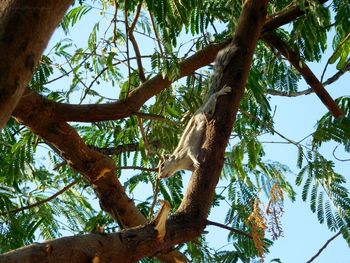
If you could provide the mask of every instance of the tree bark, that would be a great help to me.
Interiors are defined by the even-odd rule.
[[[205,226],[208,213],[222,167],[224,153],[231,131],[248,76],[256,44],[266,17],[267,0],[247,0],[244,5],[235,35],[230,45],[235,52],[230,53],[231,59],[229,64],[222,74],[222,81],[219,88],[229,84],[233,89],[232,93],[219,99],[216,112],[213,119],[208,126],[204,148],[200,157],[202,161],[201,167],[194,172],[192,176],[184,198],[177,212],[167,220],[166,233],[164,239],[159,239],[158,234],[153,224],[128,229],[119,233],[107,235],[101,235],[102,238],[113,240],[106,248],[104,241],[94,235],[86,235],[87,240],[80,241],[80,236],[70,238],[77,241],[77,246],[68,242],[68,238],[50,241],[38,246],[40,254],[31,246],[0,256],[0,261],[15,262],[16,258],[23,262],[27,262],[35,256],[36,262],[69,262],[69,257],[74,256],[74,262],[90,262],[95,258],[101,262],[113,261],[118,262],[133,262],[147,256],[153,256],[170,249],[174,245],[192,240],[200,235]],[[61,150],[62,155],[75,156],[74,150],[80,155],[72,166],[76,169],[83,167],[90,181],[94,185],[100,184],[101,189],[96,188],[102,195],[102,187],[107,187],[111,180],[119,183],[113,175],[113,166],[110,161],[85,148],[84,144],[77,134],[68,124],[51,122],[44,124],[37,119],[34,126],[30,119],[34,109],[28,114],[22,110],[31,105],[27,104],[24,108],[16,110],[15,114],[22,122],[27,123],[34,132],[44,136]],[[111,193],[107,193],[108,198],[100,197],[101,202],[114,205],[110,202],[119,202],[122,196],[118,196],[111,201]],[[62,136],[73,136],[74,140],[64,142],[64,148],[59,148],[62,144]],[[125,213],[125,208],[121,207],[116,210],[118,214]],[[118,187],[119,195],[124,191],[116,184],[111,189]],[[115,254],[115,251],[121,251],[121,254]],[[92,241],[95,245],[89,245]],[[61,251],[61,255],[55,253]]]
[[[0,95],[0,131],[6,123],[21,97],[26,86],[30,80],[34,70],[55,28],[72,2],[72,0],[64,0],[60,1],[52,0],[37,0],[33,1],[23,0],[2,0],[0,3]]]

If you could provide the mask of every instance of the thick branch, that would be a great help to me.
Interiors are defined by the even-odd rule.
[[[166,78],[164,79],[160,73],[154,77],[146,81],[138,88],[131,93],[126,100],[117,101],[116,103],[85,105],[77,105],[51,102],[47,100],[45,103],[46,107],[45,110],[50,112],[53,118],[59,121],[69,121],[90,122],[119,119],[129,116],[137,112],[144,103],[153,96],[170,86],[172,82]],[[209,64],[213,61],[218,52],[226,46],[232,39],[216,44],[210,44],[198,52],[179,63],[180,72],[178,79],[191,74],[196,70]],[[277,28],[293,20],[304,13],[301,11],[295,12],[294,8],[288,8],[288,9],[269,19],[265,24],[263,31],[266,32]],[[41,96],[35,93],[30,93],[28,89],[24,97],[39,97]]]
[[[292,65],[296,68],[304,78],[308,85],[314,90],[316,94],[334,117],[339,117],[343,115],[343,113],[326,90],[321,82],[317,78],[296,52],[289,47],[287,43],[286,43],[273,33],[267,33],[263,35],[263,39],[273,47],[277,49],[283,56],[287,58]]]
[[[40,96],[24,96],[13,114],[17,120],[28,127],[35,133],[40,136],[48,143],[57,149],[71,167],[82,174],[92,185],[99,199],[101,207],[113,217],[118,222],[121,227],[127,228],[146,224],[146,218],[142,215],[133,202],[126,194],[122,186],[115,176],[115,165],[112,159],[88,147],[73,128],[65,122],[57,122],[45,109],[47,100],[43,100]],[[182,256],[178,251],[169,252],[171,253],[159,255],[159,258],[168,262],[174,262],[174,258]],[[129,255],[126,251],[124,255]],[[57,261],[61,263],[67,261]]]
[[[0,98],[0,130],[5,125],[21,97],[27,84],[31,78],[35,68],[40,59],[42,53],[48,42],[48,40],[69,6],[74,1],[70,0],[57,1],[55,0],[38,0],[34,1],[18,0],[2,1],[0,3]]]
[[[304,11],[300,9],[298,5],[297,4],[293,4],[284,9],[279,12],[274,14],[267,18],[267,20],[264,26],[262,31],[262,35],[268,32],[268,31],[272,31],[277,28],[289,23],[305,13],[304,12]],[[329,0],[319,0],[318,3],[323,4]]]
[[[21,100],[36,100],[38,99],[45,100],[46,111],[49,111],[53,118],[59,121],[70,121],[91,122],[115,119],[120,119],[131,115],[137,112],[144,103],[153,96],[169,86],[172,82],[167,78],[163,78],[161,74],[159,74],[154,77],[146,81],[138,88],[132,91],[127,98],[128,99],[118,101],[114,103],[105,104],[81,105],[77,105],[58,103],[53,102],[48,100],[33,92],[27,91]],[[193,71],[207,65],[213,61],[218,51],[226,46],[229,41],[210,45],[190,57],[179,63],[180,71],[179,78],[192,74]]]
[[[144,224],[146,220],[133,203],[126,195],[122,186],[115,176],[115,164],[110,158],[88,147],[73,128],[69,125],[65,123],[58,123],[48,114],[43,110],[45,106],[43,105],[42,100],[30,101],[32,100],[25,101],[21,100],[20,106],[14,111],[14,115],[18,121],[30,128],[33,132],[42,137],[48,143],[52,145],[59,150],[60,154],[72,168],[79,172],[91,183],[100,199],[100,203],[104,210],[108,212],[120,223],[122,227],[130,227]]]
[[[206,130],[205,139],[199,159],[201,163],[200,168],[194,171],[191,178],[182,202],[178,210],[178,214],[184,214],[191,215],[200,229],[205,226],[208,213],[223,164],[225,151],[232,129],[244,90],[250,69],[255,48],[260,35],[261,30],[265,21],[267,1],[257,0],[246,1],[232,41],[229,45],[229,49],[225,49],[225,61],[230,61],[223,70],[223,72],[214,72],[214,76],[220,76],[217,81],[213,82],[215,86],[211,86],[209,90],[213,91],[220,89],[226,85],[232,87],[232,92],[225,96],[219,97],[215,113],[212,121],[210,121]]]
[[[37,243],[0,255],[0,262],[14,263],[17,262],[25,263],[38,262],[58,263],[65,262],[84,263],[89,262],[120,262],[127,263],[136,262],[144,257],[149,257],[157,255],[162,252],[166,248],[173,257],[171,258],[162,255],[161,260],[174,263],[185,262],[186,258],[181,254],[175,254],[170,248],[181,240],[190,240],[192,232],[187,229],[188,225],[184,226],[180,223],[171,222],[172,229],[177,232],[168,233],[169,225],[169,219],[167,225],[167,230],[165,238],[156,229],[158,222],[155,221],[146,225],[111,234],[90,234],[65,237],[48,241],[41,243]]]

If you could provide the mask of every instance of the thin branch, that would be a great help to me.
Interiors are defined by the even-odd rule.
[[[315,91],[311,88],[301,91],[293,92],[287,92],[278,90],[268,89],[266,91],[267,94],[275,96],[292,97],[296,97],[304,95],[308,95],[314,92]]]
[[[65,160],[61,162],[54,166],[53,169],[55,171],[62,167],[62,166],[67,165],[67,161]]]
[[[268,129],[274,133],[275,133],[283,139],[287,141],[289,143],[295,145],[298,143],[286,137],[282,134],[280,133],[272,127],[272,125],[265,122],[262,122],[260,119],[253,115],[248,112],[245,111],[241,109],[238,111],[240,112],[247,117],[248,117],[255,120],[260,121],[258,122],[262,123],[263,127]]]
[[[164,57],[164,54],[161,43],[157,30],[155,22],[152,14],[148,8],[149,12],[149,14],[151,21],[153,29],[157,42],[161,56]]]
[[[150,221],[151,219],[152,221],[152,218],[154,207],[157,201],[158,194],[159,188],[159,180],[160,180],[156,175],[156,179],[155,184],[154,186],[152,182],[153,194],[153,200],[150,207],[148,216]]]
[[[114,46],[117,46],[117,42],[116,44],[117,38],[117,14],[119,5],[117,1],[118,0],[114,0],[114,8],[115,8],[113,16],[113,40]]]
[[[68,65],[71,69],[71,72],[73,72],[74,77],[77,78],[78,82],[82,84],[85,88],[85,89],[89,88],[87,86],[79,76],[79,75],[74,72],[74,69],[72,65],[68,59],[68,58],[65,57],[66,61]]]
[[[240,109],[239,111],[244,115],[252,119],[254,119],[260,122],[264,128],[268,129],[274,133],[275,133],[283,139],[287,141],[289,143],[293,145],[298,148],[301,146],[309,150],[310,150],[309,148],[305,146],[298,142],[292,140],[288,138],[273,128],[273,126],[269,123],[261,121],[259,118],[253,115],[248,112],[244,111]],[[302,153],[305,159],[308,160],[308,158],[306,154],[305,154],[303,150]]]
[[[325,66],[321,76],[321,83],[323,80],[323,78],[328,66],[329,65],[331,61],[343,45],[347,43],[347,42],[350,38],[350,33],[348,33],[348,34],[341,42],[334,51],[333,53],[328,60]]]
[[[98,152],[109,156],[112,155],[117,155],[124,152],[131,152],[139,150],[139,144],[137,143],[131,143],[133,144],[129,144],[119,145],[115,147],[106,147],[102,148],[89,145],[89,148],[94,150]]]
[[[334,158],[339,161],[341,162],[345,162],[350,161],[350,159],[341,159],[336,156],[335,153],[339,145],[337,145],[334,149],[332,153]]]
[[[139,116],[137,116],[137,120],[140,132],[144,143],[144,147],[146,152],[146,155],[149,156],[153,152],[148,141],[143,125],[143,122],[141,117]]]
[[[311,259],[306,262],[306,263],[310,263],[316,259],[322,252],[330,243],[331,242],[341,234],[340,230],[338,233],[333,236],[333,237],[328,240],[327,241],[319,250]]]
[[[267,89],[267,93],[271,95],[289,97],[295,97],[303,95],[308,95],[315,92],[313,88],[310,88],[302,91],[292,92],[285,92],[271,89]],[[326,80],[326,81],[322,83],[324,87],[331,84],[338,80],[338,79],[348,71],[350,70],[350,59],[349,59],[343,69],[340,70],[331,77]]]
[[[323,81],[323,85],[326,85],[324,86],[331,84],[337,80],[344,74],[350,70],[350,59],[349,59],[343,69],[340,70],[331,77],[329,78],[324,82]]]
[[[135,144],[131,144],[119,145],[115,147],[107,147],[103,148],[97,147],[90,145],[88,145],[89,148],[93,150],[102,154],[110,156],[113,155],[117,155],[123,152],[131,152],[139,150],[138,143],[133,143]],[[61,167],[67,164],[67,161],[65,160],[61,162],[54,166],[53,170],[57,170]],[[52,147],[53,146],[50,146],[54,149],[56,149]],[[58,152],[56,153],[60,155]]]
[[[296,52],[289,47],[288,44],[281,39],[276,35],[272,33],[267,33],[263,35],[263,40],[271,46],[279,51],[294,67],[302,75],[306,82],[315,92],[322,102],[328,109],[332,115],[336,118],[343,116],[344,113],[342,111],[329,94],[322,84],[313,73]]]
[[[137,60],[139,79],[140,77],[141,82],[145,82],[146,80],[145,74],[143,68],[142,62],[141,59],[141,55],[139,47],[133,33],[135,27],[141,11],[142,3],[143,2],[140,2],[137,7],[136,13],[133,21],[127,32],[130,40],[133,46],[136,57],[136,62]]]
[[[233,228],[223,224],[215,222],[208,220],[207,221],[206,220],[207,224],[207,225],[211,225],[215,226],[228,230],[237,234],[243,235],[248,238],[251,239],[252,239],[252,236],[249,234],[241,230]]]
[[[134,19],[132,23],[129,28],[129,33],[133,33],[134,30],[140,14],[142,5],[142,1],[140,2],[139,2],[137,7]]]
[[[128,11],[126,5],[127,7],[127,0],[124,0],[124,8],[125,26],[125,36],[126,50],[128,66],[128,85],[127,90],[126,97],[128,97],[130,90],[131,80],[130,82],[131,72],[130,62],[129,45],[129,34],[128,17]]]
[[[160,115],[148,113],[137,112],[132,115],[134,115],[141,118],[145,119],[152,120],[162,121],[168,123],[168,124],[178,126],[179,124],[179,123],[168,119]]]
[[[6,212],[0,213],[1,216],[9,214],[15,214],[22,211],[33,208],[48,202],[55,198],[69,189],[75,185],[79,181],[74,181],[72,182],[57,192],[48,198],[44,199],[33,204],[32,204],[22,207]]]
[[[120,167],[116,167],[116,169],[134,170],[139,170],[151,172],[155,172],[158,171],[158,168],[147,168],[136,166],[118,166]]]

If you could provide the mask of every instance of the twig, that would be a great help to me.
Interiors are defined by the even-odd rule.
[[[237,234],[243,235],[250,239],[252,239],[252,236],[249,234],[241,230],[233,228],[223,224],[215,222],[208,220],[207,221],[206,220],[207,224],[208,225],[212,225],[228,230]]]
[[[271,95],[289,97],[295,97],[304,95],[308,95],[315,92],[313,88],[309,88],[302,91],[292,92],[286,92],[275,90],[269,89],[268,88],[266,92]],[[338,80],[340,77],[350,70],[350,58],[345,65],[343,69],[340,70],[321,84],[324,86],[330,85],[331,84]]]
[[[85,90],[84,95],[81,100],[81,101],[84,100],[87,95],[89,91],[92,87],[95,82],[101,77],[103,73],[109,69],[109,66],[106,66],[97,74],[89,85]],[[146,58],[150,58],[153,56],[147,55],[143,55],[145,56],[135,57],[131,57],[128,59],[120,60],[117,62],[112,64],[114,67],[120,64],[125,64],[126,61],[126,63],[129,61],[136,59]],[[130,66],[126,64],[127,67],[131,68],[131,66],[129,67]],[[102,97],[104,96],[98,95]]]
[[[332,153],[334,158],[337,160],[341,162],[345,162],[350,161],[350,159],[342,159],[338,158],[335,154],[335,152],[339,145],[337,145],[334,149]]]
[[[210,18],[210,14],[209,13],[205,14],[207,15],[209,22],[213,29],[215,33],[215,35],[218,35],[218,32],[214,24],[212,19]]]
[[[329,78],[324,82],[323,81],[323,85],[326,85],[324,86],[331,84],[337,80],[344,74],[350,70],[350,59],[349,59],[343,69],[340,70],[331,77]]]
[[[128,97],[130,90],[131,80],[130,82],[131,72],[130,63],[129,46],[129,34],[128,17],[128,11],[126,5],[127,7],[127,0],[124,0],[124,8],[125,26],[125,38],[127,58],[128,68],[128,85],[127,90],[126,97]]]
[[[282,141],[260,141],[260,143],[265,144],[290,144],[290,142]]]
[[[161,56],[164,57],[164,54],[160,40],[156,27],[154,19],[152,14],[148,8],[149,12],[149,14],[151,21],[153,29],[157,42]]]
[[[117,155],[123,152],[131,152],[139,150],[138,143],[133,143],[129,144],[119,145],[115,147],[106,147],[102,148],[89,145],[89,148],[103,154],[108,155]]]
[[[262,123],[263,127],[266,128],[275,133],[283,139],[292,144],[297,145],[297,142],[294,141],[286,137],[282,134],[280,133],[272,127],[272,125],[266,123],[261,121],[260,119],[253,115],[248,112],[245,111],[241,109],[239,109],[239,113],[240,112],[247,117],[248,117],[252,119],[256,120],[261,123]]]
[[[143,2],[139,2],[134,19],[132,23],[127,32],[130,40],[133,46],[136,57],[136,61],[137,61],[139,77],[142,83],[146,81],[145,73],[144,72],[142,63],[141,58],[141,54],[136,40],[133,33],[135,27],[141,11],[142,3]]]
[[[153,190],[153,199],[152,203],[150,207],[148,216],[151,221],[153,213],[153,212],[155,204],[156,204],[158,195],[159,187],[159,179],[156,175],[156,178],[155,185],[152,184]]]
[[[306,263],[310,263],[311,262],[319,256],[322,252],[330,243],[331,242],[341,234],[340,230],[338,233],[333,236],[333,237],[328,240],[327,241],[319,250],[311,259],[306,262]]]
[[[179,126],[179,123],[168,119],[160,115],[148,113],[137,112],[133,114],[136,115],[136,116],[144,119],[153,120],[163,121],[171,125]]]
[[[147,168],[136,166],[118,166],[120,167],[116,167],[116,169],[124,169],[135,170],[139,170],[151,172],[155,172],[158,171],[158,168]]]
[[[321,76],[321,83],[323,80],[323,78],[328,66],[329,65],[331,60],[332,60],[334,56],[344,44],[346,44],[350,37],[350,33],[348,33],[348,34],[341,42],[334,51],[330,58],[328,60],[325,66]]]
[[[113,40],[114,46],[117,46],[116,42],[117,40],[117,14],[119,5],[117,1],[118,0],[114,0],[114,6],[115,10],[113,16]]]
[[[293,145],[298,148],[301,146],[309,150],[310,150],[309,148],[305,146],[298,142],[296,142],[288,138],[273,128],[274,127],[270,124],[262,121],[257,117],[247,112],[240,109],[239,111],[244,115],[252,119],[254,119],[261,123],[263,127],[275,133],[283,139],[287,141],[289,143]],[[305,159],[308,160],[308,158],[306,154],[302,151],[302,153]]]
[[[41,85],[46,85],[58,80],[64,77],[69,75],[69,74],[73,72],[73,71],[72,67],[71,70],[66,72],[63,74],[57,77],[42,83],[39,84]],[[84,55],[88,55],[79,63],[79,67],[80,66],[86,62],[91,56],[92,55],[91,53],[89,54],[84,53]],[[62,68],[62,65],[66,63],[62,63],[62,64],[57,66],[56,68]]]
[[[78,82],[82,84],[85,88],[86,91],[88,88],[88,87],[82,80],[79,76],[79,75],[74,72],[74,69],[69,60],[65,57],[65,58],[67,62],[67,63],[71,69],[71,72],[73,72],[74,77],[78,79]],[[80,101],[80,105],[82,103],[83,99],[81,99]]]
[[[6,212],[0,213],[1,216],[8,214],[15,214],[21,211],[23,211],[41,205],[50,201],[55,198],[59,195],[66,191],[76,184],[77,184],[78,181],[74,181],[72,182],[57,192],[48,198],[44,199],[33,204],[32,204],[22,207]]]
[[[63,166],[67,164],[67,161],[65,160],[61,162],[54,166],[53,170],[55,171],[62,167]]]
[[[147,156],[152,153],[152,150],[150,149],[150,145],[147,138],[143,125],[143,122],[140,116],[137,116],[137,120],[138,124],[142,139],[143,139],[145,151]]]

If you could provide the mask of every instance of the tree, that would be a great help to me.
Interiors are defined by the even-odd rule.
[[[349,49],[350,7],[348,1],[268,1],[254,0],[238,1],[80,1],[73,4],[58,25],[68,37],[77,22],[90,14],[97,20],[88,38],[87,47],[80,47],[68,39],[61,40],[39,58],[51,34],[71,2],[37,1],[35,5],[12,0],[0,4],[2,46],[0,84],[1,125],[13,114],[1,133],[0,169],[1,251],[0,261],[9,262],[47,261],[52,262],[114,262],[153,261],[154,256],[165,262],[185,261],[186,257],[202,262],[248,262],[267,253],[273,241],[283,234],[279,219],[283,212],[284,195],[294,200],[295,192],[286,176],[289,171],[283,164],[266,160],[261,135],[266,133],[277,134],[298,150],[297,162],[299,170],[296,184],[302,187],[303,200],[309,198],[311,210],[316,213],[319,221],[340,234],[350,244],[350,199],[344,176],[334,171],[334,160],[328,160],[319,152],[322,145],[334,140],[349,153],[349,99],[346,95],[333,100],[324,87],[338,80],[350,67]],[[200,158],[201,166],[193,172],[184,195],[181,174],[166,180],[156,180],[157,166],[163,154],[174,149],[188,119],[203,102],[203,95],[226,86],[232,87],[232,93],[219,99],[213,119],[208,122]],[[315,92],[330,112],[320,118],[309,144],[293,141],[274,129],[274,113],[270,106],[269,96],[298,96]],[[209,223],[230,229],[229,237],[234,243],[231,250],[211,253],[205,242],[204,229]],[[308,66],[308,62],[319,62],[324,55],[329,36],[333,38],[333,53],[326,65],[336,64],[338,72],[326,81],[319,80]],[[206,220],[211,207],[218,205],[220,199],[231,203],[223,225]],[[214,72],[219,81],[213,86],[208,67],[224,47],[228,62],[223,70]],[[146,187],[151,187],[153,193],[141,200],[131,199]],[[70,79],[70,86],[56,89],[51,85],[64,78]],[[154,219],[153,212],[156,199],[165,199],[158,215]],[[300,92],[299,81],[302,77],[311,88]],[[125,169],[140,171],[127,179],[121,172]],[[226,184],[222,191],[215,192],[220,175]],[[34,242],[38,238],[51,240],[14,250]],[[150,38],[154,46],[151,52],[143,46]],[[265,192],[268,208],[263,212],[262,205]],[[69,230],[75,236],[61,237],[64,230]],[[118,100],[107,97],[115,93],[115,87],[118,93]],[[267,231],[272,232],[272,241],[264,235]],[[102,211],[93,204],[96,196]],[[40,155],[47,155],[48,159],[40,163]]]

